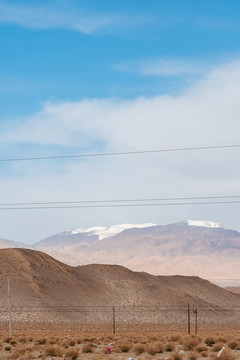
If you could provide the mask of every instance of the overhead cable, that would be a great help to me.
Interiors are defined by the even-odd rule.
[[[36,202],[18,202],[0,203],[0,206],[17,206],[40,205],[44,205],[77,204],[86,204],[91,203],[89,204],[110,203],[125,203],[130,202],[163,201],[172,201],[195,200],[202,200],[225,199],[235,199],[240,198],[240,195],[226,195],[222,196],[215,196],[183,197],[166,197],[162,198],[158,197],[154,198],[148,198],[126,199],[117,199],[95,200],[87,200],[65,201],[58,201]]]
[[[67,209],[88,208],[107,208],[128,207],[139,207],[160,206],[171,206],[198,205],[211,205],[232,204],[240,204],[240,201],[210,201],[208,202],[193,202],[161,203],[149,203],[127,204],[114,204],[88,205],[84,205],[54,206],[37,206],[15,207],[0,207],[0,210],[39,210],[44,209],[42,210],[51,209]]]
[[[34,157],[9,158],[0,159],[0,162],[4,162],[27,161],[49,160],[60,159],[80,158],[99,157],[111,156],[130,155],[148,154],[157,153],[172,152],[187,151],[208,150],[221,149],[236,148],[240,147],[240,144],[235,144],[231,145],[227,145],[205,146],[194,147],[176,148],[161,149],[151,150],[147,150],[131,151],[119,152],[97,153],[66,155],[46,156]]]

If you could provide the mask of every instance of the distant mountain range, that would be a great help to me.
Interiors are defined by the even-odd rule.
[[[193,275],[202,277],[223,285],[229,285],[233,286],[240,285],[239,275],[240,271],[240,233],[218,223],[207,221],[190,221],[167,225],[145,224],[137,225],[125,224],[108,227],[97,227],[65,231],[33,244],[32,248],[40,250],[70,265],[82,265],[94,263],[105,264],[116,264],[125,266],[136,271],[144,271],[158,275]],[[0,248],[13,247],[27,247],[26,244],[17,243],[0,239]]]

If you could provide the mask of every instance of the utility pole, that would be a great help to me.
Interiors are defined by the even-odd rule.
[[[198,316],[198,312],[197,307],[194,311],[193,309],[193,313],[195,314],[195,333],[197,336],[197,324]]]
[[[187,316],[188,320],[188,335],[190,335],[190,306],[188,303],[188,318]]]
[[[9,336],[12,337],[12,320],[11,305],[11,296],[10,281],[10,275],[6,276],[8,277],[8,299],[9,315]]]
[[[113,313],[113,333],[115,336],[115,329],[116,331],[115,326],[115,307],[114,306],[112,307]]]

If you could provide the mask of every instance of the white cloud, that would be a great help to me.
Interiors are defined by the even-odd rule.
[[[59,28],[70,29],[82,32],[88,34],[101,30],[107,29],[110,30],[118,28],[131,28],[144,21],[143,16],[139,15],[133,16],[127,14],[111,13],[98,13],[90,12],[79,7],[63,6],[60,2],[54,3],[49,1],[47,4],[30,5],[15,3],[10,4],[6,2],[0,2],[0,23],[15,24],[32,29],[48,29]]]
[[[185,58],[178,59],[166,58],[151,58],[135,61],[129,61],[118,64],[113,67],[119,71],[139,74],[143,76],[158,76],[162,77],[197,76],[201,76],[209,70],[210,66],[206,64],[189,59]]]
[[[79,141],[100,140],[104,142],[107,149],[112,151],[151,148],[175,147],[213,144],[238,142],[238,132],[240,128],[240,122],[238,121],[239,105],[238,99],[240,78],[240,62],[236,61],[216,69],[201,80],[192,85],[187,91],[177,96],[158,96],[150,98],[143,97],[132,100],[112,99],[88,99],[77,102],[53,103],[46,103],[41,112],[17,120],[14,125],[7,129],[2,128],[0,134],[1,144],[8,143],[33,143],[49,145],[79,146]]]
[[[3,151],[15,147],[38,146],[39,156],[51,147],[55,150],[77,153],[99,141],[103,144],[106,152],[140,150],[235,144],[239,143],[240,124],[239,120],[240,106],[239,100],[240,86],[240,62],[236,61],[217,68],[180,95],[176,96],[158,96],[151,98],[138,98],[133,100],[111,99],[88,99],[81,101],[56,104],[50,103],[45,104],[42,111],[9,123],[0,129],[0,143]],[[129,198],[214,195],[240,194],[239,175],[239,149],[229,149],[195,152],[184,152],[122,157],[94,158],[82,160],[13,164],[14,177],[10,175],[0,179],[0,185],[2,192],[2,201],[43,201]],[[110,225],[123,222],[152,222],[161,224],[178,221],[190,218],[222,222],[228,226],[238,229],[238,206],[226,206],[153,207],[153,208],[66,210],[40,212],[43,226],[39,224],[39,212],[3,213],[1,219],[2,236],[13,238],[20,241],[24,240],[18,229],[29,232],[27,239],[37,240],[52,233],[69,228],[89,227],[93,225]],[[94,147],[91,152],[97,152]],[[34,235],[37,228],[38,234]]]

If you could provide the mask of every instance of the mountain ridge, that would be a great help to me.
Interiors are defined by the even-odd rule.
[[[121,265],[136,271],[145,271],[152,274],[173,275],[177,274],[186,275],[197,275],[227,286],[238,286],[240,282],[237,278],[240,268],[239,260],[240,252],[240,233],[235,230],[231,230],[222,224],[209,221],[189,220],[177,223],[165,225],[147,224],[138,225],[130,224],[117,225],[108,228],[102,227],[94,227],[83,230],[59,233],[34,244],[34,248],[42,251],[70,265],[77,266],[92,263],[106,264],[105,263]],[[99,232],[103,231],[105,237],[100,239]],[[238,282],[227,282],[227,278]],[[115,235],[107,237],[112,231]],[[5,247],[10,247],[5,243]]]
[[[240,296],[217,286],[199,277],[179,276],[156,276],[143,272],[135,272],[123,266],[113,265],[93,264],[75,267],[64,264],[42,252],[28,249],[0,249],[0,256],[1,269],[0,274],[0,285],[1,291],[0,306],[4,308],[8,307],[7,275],[10,274],[10,280],[14,321],[75,321],[101,323],[105,321],[109,322],[109,312],[105,309],[116,305],[116,310],[124,316],[124,321],[148,323],[156,320],[156,315],[164,325],[170,322],[181,322],[185,317],[185,311],[189,302],[191,306],[204,310],[201,314],[201,321],[206,324],[210,321],[215,321],[219,323],[240,322],[235,313],[224,312],[224,306],[234,307],[239,306]],[[159,307],[169,309],[179,309],[172,318],[167,312],[159,312]],[[8,315],[2,311],[0,315],[0,322]],[[86,312],[86,307],[92,308]]]

